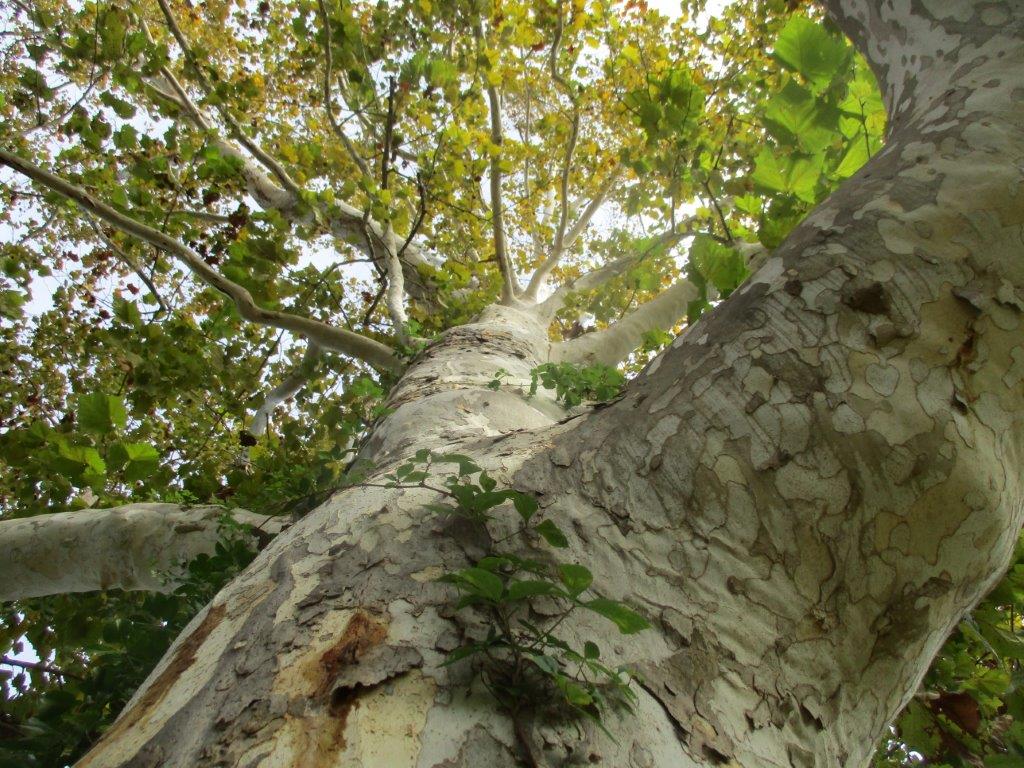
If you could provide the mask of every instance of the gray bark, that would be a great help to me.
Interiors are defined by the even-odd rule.
[[[589,565],[599,592],[641,608],[656,628],[624,639],[602,621],[581,616],[565,628],[569,636],[596,640],[611,659],[646,671],[637,715],[609,725],[618,739],[539,716],[517,736],[507,715],[472,682],[466,665],[440,666],[446,652],[482,628],[479,616],[452,609],[452,592],[434,578],[482,554],[487,542],[424,509],[433,494],[364,486],[343,491],[283,534],[188,627],[109,733],[80,766],[327,766],[444,768],[517,765],[525,738],[543,765],[672,766],[865,766],[884,727],[913,693],[942,639],[1003,572],[1024,516],[1021,482],[1024,276],[1021,253],[1024,218],[1024,51],[1019,4],[945,1],[879,4],[852,0],[829,5],[877,71],[894,120],[887,147],[793,233],[748,283],[657,358],[619,401],[578,418],[563,420],[551,400],[522,397],[515,381],[553,354],[544,327],[528,311],[492,307],[478,323],[454,329],[414,362],[390,397],[393,411],[364,451],[382,472],[420,447],[468,453],[500,481],[538,494],[545,513],[571,535],[565,558]],[[485,385],[501,367],[513,375],[497,393]]]

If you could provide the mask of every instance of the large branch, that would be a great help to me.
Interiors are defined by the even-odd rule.
[[[106,589],[173,591],[188,572],[182,565],[201,554],[211,554],[221,536],[222,519],[229,511],[221,507],[205,506],[189,508],[174,504],[141,503],[106,509],[91,509],[0,521],[0,600],[5,601]],[[252,543],[277,534],[286,526],[287,518],[258,515],[244,510],[232,510],[230,515],[234,522],[253,527]]]
[[[299,334],[321,346],[362,360],[381,370],[396,372],[404,367],[401,361],[389,347],[372,339],[344,329],[334,327],[313,319],[278,311],[264,309],[256,305],[248,291],[211,268],[198,253],[165,234],[123,214],[96,199],[83,189],[13,154],[0,150],[0,163],[8,166],[43,186],[77,203],[94,215],[126,233],[149,243],[181,261],[197,277],[232,300],[243,319]]]
[[[693,284],[685,280],[680,280],[672,286],[604,330],[585,334],[571,340],[553,345],[551,359],[556,362],[614,365],[623,360],[642,343],[644,335],[653,330],[670,330],[686,313],[688,303],[698,298],[699,292]]]
[[[649,256],[651,252],[661,247],[670,248],[674,246],[687,236],[695,234],[689,230],[684,232],[667,232],[657,237],[652,245],[642,251],[629,253],[558,287],[547,299],[537,305],[533,310],[541,321],[549,321],[564,304],[571,294],[595,289],[626,272]]]

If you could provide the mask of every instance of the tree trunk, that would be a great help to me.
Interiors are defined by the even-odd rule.
[[[82,766],[334,766],[406,768],[594,764],[610,766],[865,766],[886,725],[911,696],[944,637],[1003,572],[1024,517],[1022,489],[1024,246],[1024,54],[1019,4],[923,0],[910,12],[854,0],[830,9],[877,72],[890,109],[891,133],[885,149],[802,224],[744,287],[672,344],[614,404],[568,420],[549,399],[522,397],[516,385],[552,354],[545,328],[527,311],[491,307],[478,323],[454,329],[416,360],[391,395],[392,412],[376,430],[364,455],[383,473],[420,448],[468,454],[502,483],[538,494],[543,511],[570,536],[564,560],[587,564],[600,594],[625,601],[651,618],[654,629],[624,638],[606,622],[573,613],[566,635],[596,641],[610,660],[644,672],[637,714],[608,724],[616,740],[540,709],[516,723],[474,682],[469,662],[441,667],[447,651],[487,630],[480,615],[453,609],[453,591],[435,576],[464,566],[487,551],[486,537],[426,510],[433,492],[370,487],[348,488],[282,534],[191,624]],[[500,367],[512,374],[497,392],[486,386]]]

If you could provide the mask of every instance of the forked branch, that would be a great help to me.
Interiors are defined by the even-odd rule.
[[[162,232],[121,213],[95,198],[85,190],[13,154],[0,149],[0,162],[50,190],[80,205],[87,211],[109,224],[162,250],[177,259],[202,281],[224,294],[233,301],[243,319],[299,334],[322,347],[363,360],[377,369],[396,372],[405,367],[392,349],[370,338],[305,317],[258,307],[247,290],[210,267],[198,253]]]

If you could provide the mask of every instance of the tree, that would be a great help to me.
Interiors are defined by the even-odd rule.
[[[716,19],[669,22],[642,3],[310,2],[12,2],[5,16],[1,162],[6,168],[5,387],[3,508],[5,643],[30,641],[41,655],[6,692],[6,754],[57,765],[81,755],[78,766],[319,765],[859,766],[908,764],[918,749],[939,764],[1016,765],[1024,755],[1018,682],[1020,569],[965,624],[960,621],[1007,571],[1022,524],[1022,197],[1022,9],[1015,4],[826,2],[827,19],[792,14],[782,1],[737,3]],[[23,315],[24,294],[54,272],[65,275],[46,313]],[[960,625],[894,733],[888,725],[916,694],[932,659]],[[125,690],[153,668],[113,725]],[[215,501],[252,511],[214,513]]]

